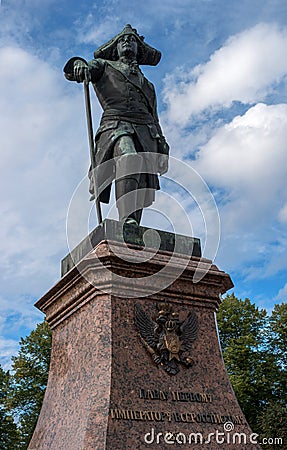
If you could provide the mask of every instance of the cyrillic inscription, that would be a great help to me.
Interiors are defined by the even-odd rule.
[[[159,411],[143,410],[129,410],[119,409],[115,408],[110,410],[110,414],[112,419],[122,420],[145,421],[149,421],[162,422],[166,421],[170,422],[172,421],[176,422],[191,423],[200,423],[223,424],[227,422],[231,422],[236,425],[240,425],[245,423],[244,417],[240,415],[223,415],[209,412],[197,414],[196,413],[184,412],[185,413]]]
[[[174,391],[168,392],[168,391],[145,389],[141,388],[139,391],[139,398],[147,400],[157,400],[166,401],[170,399],[177,402],[191,402],[208,403],[212,403],[212,395],[207,393],[198,393],[190,392]]]

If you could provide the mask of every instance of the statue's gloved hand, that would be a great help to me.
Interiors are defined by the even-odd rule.
[[[75,80],[79,83],[85,81],[83,80],[89,81],[91,80],[91,76],[89,68],[89,66],[82,61],[81,60],[77,60],[74,64],[74,74]]]

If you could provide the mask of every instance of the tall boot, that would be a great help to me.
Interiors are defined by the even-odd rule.
[[[120,180],[116,180],[116,185],[115,183],[116,191],[116,203],[118,211],[119,216],[119,220],[128,223],[133,223],[139,225],[142,213],[142,209],[139,209],[139,205],[137,203],[137,190],[139,186],[139,181],[135,178],[121,178]]]
[[[126,154],[119,158],[116,163],[116,181],[115,185],[116,189],[116,200],[119,216],[119,220],[127,223],[139,225],[142,213],[142,209],[138,203],[138,197],[137,193],[139,186],[139,182],[141,174],[142,157],[137,154]]]

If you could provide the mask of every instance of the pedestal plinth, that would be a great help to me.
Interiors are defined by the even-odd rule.
[[[132,450],[181,448],[222,449],[260,449],[239,407],[228,379],[220,351],[216,327],[215,312],[220,302],[220,295],[232,287],[231,278],[207,260],[199,257],[162,249],[145,248],[103,239],[71,270],[35,305],[45,313],[52,330],[52,353],[48,384],[40,416],[28,450]],[[187,249],[190,238],[186,238]]]

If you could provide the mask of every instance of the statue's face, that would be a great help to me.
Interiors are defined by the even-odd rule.
[[[136,39],[133,35],[129,34],[125,35],[124,35],[118,39],[117,44],[117,49],[119,58],[122,56],[131,56],[136,57],[138,48],[137,40]]]

